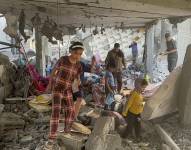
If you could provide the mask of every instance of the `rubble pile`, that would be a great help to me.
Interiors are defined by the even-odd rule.
[[[114,112],[103,109],[104,103],[104,85],[103,78],[104,70],[101,75],[85,74],[88,82],[85,93],[84,91],[85,97],[86,105],[81,108],[79,115],[72,126],[72,136],[69,138],[59,132],[57,141],[59,146],[64,150],[80,150],[84,149],[89,150],[157,150],[166,149],[170,146],[162,140],[158,134],[154,124],[150,121],[142,121],[142,141],[138,142],[134,139],[126,139],[122,138],[126,127],[128,125],[124,119],[120,114],[127,99],[135,85],[134,82],[138,77],[144,78],[144,68],[138,64],[133,65],[129,63],[129,67],[123,71],[123,89],[122,93],[115,94],[116,107]],[[2,81],[7,82],[6,84],[11,84],[12,88],[17,90],[11,90],[10,98],[5,99],[8,103],[0,104],[0,149],[5,150],[39,150],[45,143],[48,139],[50,117],[51,113],[51,103],[52,97],[48,94],[42,94],[31,97],[29,97],[30,91],[26,91],[26,81],[28,80],[22,77],[27,77],[25,68],[16,68],[10,64],[11,69],[8,71],[15,71],[17,78],[13,76],[5,75],[6,71],[1,71],[0,73]],[[178,146],[182,149],[186,148],[187,149],[191,148],[191,137],[189,136],[190,130],[183,130],[178,127],[178,118],[176,116],[162,122],[157,123],[165,129],[165,130]],[[164,96],[164,88],[168,96],[170,92],[166,90],[170,82],[163,82],[159,89],[157,84],[149,85],[145,93],[149,98],[154,93],[157,98],[163,103],[160,97],[155,93],[156,89],[162,90]],[[60,120],[60,129],[64,128],[63,120]],[[21,99],[21,103],[9,103]],[[156,79],[156,83],[163,81],[163,76],[160,80]],[[101,92],[101,96],[94,94],[97,92]],[[154,108],[161,113],[154,103]],[[173,77],[176,72],[171,74],[169,78]],[[99,101],[94,101],[95,95],[96,97]],[[3,67],[7,67],[4,63]],[[91,88],[95,86],[95,90]],[[8,80],[3,78],[8,77]],[[151,102],[157,102],[151,100]],[[148,115],[151,115],[150,111]],[[173,82],[169,79],[171,83]]]
[[[72,138],[70,139],[65,138],[61,133],[58,137],[58,142],[62,148],[64,148],[67,150],[80,150],[84,148],[88,150],[91,149],[99,150],[100,148],[104,150],[124,150],[128,149],[147,150],[159,150],[161,149],[156,147],[159,139],[156,138],[156,133],[151,125],[147,122],[143,124],[143,143],[136,143],[132,140],[124,139],[121,138],[117,128],[118,124],[116,124],[116,115],[109,115],[109,113],[102,113],[102,109],[98,108],[94,108],[89,106],[86,106],[82,108],[79,116],[87,116],[91,118],[91,122],[84,122],[79,118],[78,123],[86,124],[87,128],[91,129],[92,133],[89,135],[82,132],[83,131],[87,131],[86,128],[79,126],[72,133]],[[32,109],[28,108],[25,113],[16,112],[12,113],[6,112],[8,107],[6,105],[4,111],[1,113],[0,118],[1,124],[3,120],[5,125],[3,129],[1,125],[0,144],[0,149],[5,150],[13,150],[11,149],[20,150],[37,150],[49,139],[47,139],[49,131],[50,112],[43,113],[43,116],[39,113]],[[157,140],[154,143],[153,140]]]
[[[15,70],[13,64],[11,64],[8,57],[2,54],[0,54],[0,103],[2,103],[4,98],[5,98],[11,94],[13,89],[13,85],[12,84],[15,78]]]
[[[169,74],[168,70],[167,67],[168,69],[167,59],[166,57],[158,56],[155,60],[154,58],[152,75],[153,77],[152,82],[155,83],[163,82]]]
[[[191,131],[190,129],[186,129],[182,128],[179,124],[179,116],[177,113],[176,115],[172,117],[167,119],[168,120],[163,121],[163,123],[160,123],[161,127],[163,127],[165,130],[171,137],[181,150],[190,150],[191,148]]]

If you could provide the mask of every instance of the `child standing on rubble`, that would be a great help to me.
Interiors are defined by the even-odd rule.
[[[135,83],[135,88],[132,92],[127,103],[123,112],[122,111],[122,115],[126,118],[127,124],[127,131],[124,136],[124,137],[128,137],[133,135],[133,130],[135,131],[136,139],[136,140],[138,143],[141,139],[141,114],[143,110],[144,104],[143,98],[142,94],[147,86],[148,86],[148,82],[144,79],[138,79]]]
[[[105,89],[106,95],[105,108],[106,110],[110,110],[114,111],[115,104],[114,95],[117,87],[114,76],[113,75],[114,71],[115,73],[115,68],[116,66],[114,62],[110,62],[106,67],[105,82]]]
[[[74,83],[75,79],[78,79],[81,74],[82,69],[81,66],[80,62],[81,56],[84,50],[83,44],[80,42],[74,42],[70,47],[70,55],[61,57],[56,64],[52,72],[50,81],[49,88],[52,92],[52,98],[53,96],[52,105],[52,113],[50,122],[50,126],[49,141],[44,145],[43,150],[56,150],[55,145],[55,141],[57,137],[57,133],[59,122],[61,118],[60,113],[62,108],[64,109],[64,113],[65,115],[64,120],[65,126],[63,135],[67,138],[71,138],[71,128],[76,115],[74,102],[73,99],[73,93],[72,84]],[[77,97],[77,101],[81,102],[82,100],[82,95],[78,95]]]

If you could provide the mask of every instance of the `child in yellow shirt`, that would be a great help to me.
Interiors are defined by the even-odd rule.
[[[145,79],[138,79],[135,84],[135,89],[133,90],[122,114],[126,119],[127,123],[127,133],[124,134],[126,134],[125,137],[134,135],[133,134],[133,130],[135,131],[136,139],[139,141],[141,137],[141,114],[143,110],[144,102],[143,98],[142,93],[145,89],[147,87],[148,83]]]

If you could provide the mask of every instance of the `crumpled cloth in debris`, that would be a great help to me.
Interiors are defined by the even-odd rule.
[[[32,100],[30,101],[29,102],[29,106],[35,110],[35,111],[40,112],[47,112],[51,110],[51,106],[48,104],[50,104],[52,99],[51,95],[47,94],[43,94],[43,95],[38,96]]]

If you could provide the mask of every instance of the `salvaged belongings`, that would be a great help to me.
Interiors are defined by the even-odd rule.
[[[44,94],[39,96],[38,96],[32,100],[30,101],[29,102],[29,106],[35,110],[36,111],[41,113],[43,112],[47,112],[51,110],[51,106],[48,104],[50,104],[52,99],[51,95]]]

